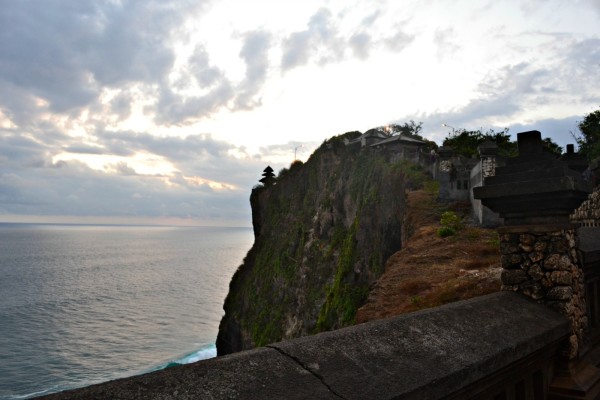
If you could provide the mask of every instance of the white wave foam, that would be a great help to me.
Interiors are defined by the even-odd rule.
[[[202,360],[216,357],[216,346],[213,344],[203,347],[203,348],[178,359],[173,361],[174,363],[181,364],[187,364]]]

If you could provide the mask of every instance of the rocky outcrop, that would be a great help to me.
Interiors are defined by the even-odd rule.
[[[232,279],[229,292],[224,305],[225,314],[221,322],[217,342],[217,350],[220,355],[260,346],[277,341],[341,327],[354,323],[356,310],[366,299],[370,285],[381,275],[386,259],[401,247],[402,223],[405,204],[404,178],[401,167],[390,163],[383,157],[370,150],[351,149],[343,145],[344,134],[325,142],[305,164],[298,162],[280,173],[274,184],[254,188],[250,198],[252,208],[255,243]]]

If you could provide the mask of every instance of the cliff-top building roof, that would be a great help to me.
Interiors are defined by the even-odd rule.
[[[426,145],[425,141],[401,134],[392,136],[390,135],[375,129],[371,129],[355,139],[345,141],[346,146],[361,144],[361,147],[370,146],[374,147],[377,146],[383,146],[395,143],[417,145],[417,146]]]
[[[371,145],[372,146],[386,145],[393,143],[400,143],[418,145],[426,145],[425,141],[405,135],[399,134],[401,135],[397,135],[389,137]]]

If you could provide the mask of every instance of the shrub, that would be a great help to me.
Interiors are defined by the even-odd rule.
[[[424,190],[429,194],[432,196],[436,196],[439,192],[440,185],[438,181],[433,180],[429,180],[424,183]]]
[[[447,211],[442,213],[440,221],[441,226],[438,230],[438,235],[441,237],[446,237],[454,235],[456,232],[462,228],[462,222],[459,216],[455,212],[451,211]]]
[[[450,227],[443,227],[445,226],[441,227],[437,230],[438,236],[442,237],[442,238],[454,235],[456,232],[456,230]]]
[[[451,211],[447,211],[443,213],[440,220],[440,224],[443,226],[450,227],[456,230],[459,230],[462,226],[462,222],[460,218],[455,212]]]

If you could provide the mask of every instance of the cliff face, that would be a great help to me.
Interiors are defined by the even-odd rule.
[[[217,352],[221,355],[265,345],[272,342],[337,328],[354,323],[356,310],[365,302],[369,287],[382,273],[386,259],[401,247],[402,222],[405,203],[404,179],[399,165],[393,165],[372,151],[347,148],[342,142],[342,137],[336,137],[323,144],[305,164],[297,163],[279,177],[274,185],[253,189],[250,199],[252,208],[255,243],[232,279],[229,292],[224,305],[225,314],[221,322],[217,342]]]

